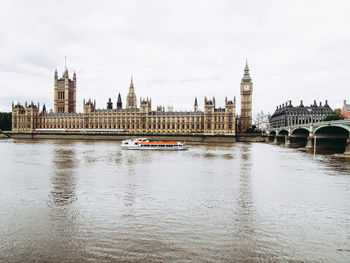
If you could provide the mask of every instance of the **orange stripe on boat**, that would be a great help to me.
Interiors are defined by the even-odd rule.
[[[148,144],[153,145],[157,144],[158,145],[176,145],[179,143],[175,142],[138,142],[138,144],[142,144],[144,145]]]

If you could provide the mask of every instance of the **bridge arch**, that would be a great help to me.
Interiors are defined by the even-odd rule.
[[[279,136],[283,136],[287,135],[288,137],[289,133],[289,130],[285,129],[280,129],[282,130],[279,130],[278,134]]]
[[[282,128],[282,129],[278,131],[277,138],[276,137],[277,141],[276,139],[277,144],[284,144],[286,141],[286,136],[287,138],[289,134],[289,130]]]
[[[345,151],[350,133],[350,128],[344,125],[338,124],[333,124],[331,125],[321,125],[315,129],[313,134],[316,141],[316,145],[317,149],[328,152],[337,153],[342,153]]]
[[[291,136],[296,137],[302,137],[300,136],[305,137],[303,136],[308,137],[309,135],[309,131],[310,133],[309,129],[302,127],[298,128],[296,128],[291,131]]]
[[[277,135],[277,131],[276,130],[272,130],[271,132],[270,130],[268,136],[273,136]]]
[[[341,131],[340,130],[336,128],[339,128],[345,130],[349,133],[350,133],[350,127],[345,125],[337,124],[330,124],[326,125],[322,125],[316,128],[315,129],[313,133],[315,136],[318,131],[319,133],[319,130],[327,128],[330,128],[334,127],[334,131],[335,130]]]
[[[270,130],[268,136],[268,138],[269,142],[273,142],[276,135],[276,130]]]
[[[305,131],[310,132],[310,127],[308,126],[305,126],[301,127],[296,127],[291,130],[291,134],[292,134],[296,131],[299,130],[297,131],[302,130],[307,130]]]
[[[304,147],[306,146],[310,131],[309,130],[307,127],[296,127],[298,128],[294,128],[291,132],[290,139],[290,147],[296,147],[294,148]]]

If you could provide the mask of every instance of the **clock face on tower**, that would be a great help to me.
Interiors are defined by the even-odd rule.
[[[245,90],[243,91],[247,91],[251,88],[250,87],[249,85],[244,85],[243,89]]]

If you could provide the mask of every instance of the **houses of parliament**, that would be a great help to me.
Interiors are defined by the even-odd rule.
[[[76,99],[77,79],[75,71],[71,80],[67,67],[60,79],[56,70],[54,76],[54,110],[47,111],[46,106],[32,103],[22,105],[21,103],[12,104],[12,132],[34,132],[38,130],[67,131],[96,131],[100,130],[121,131],[130,134],[170,134],[189,135],[193,134],[206,135],[235,135],[240,132],[245,132],[252,124],[252,98],[253,84],[247,62],[246,64],[240,86],[241,100],[241,116],[236,115],[236,98],[229,99],[225,98],[225,105],[222,109],[216,105],[215,96],[211,99],[204,97],[204,110],[199,110],[197,98],[195,98],[193,111],[165,111],[164,107],[158,106],[156,110],[152,110],[152,103],[151,99],[140,98],[138,106],[132,77],[124,108],[120,92],[117,99],[116,107],[113,107],[113,103],[110,98],[105,109],[96,109],[96,101],[88,100],[83,100],[83,113],[76,113]]]

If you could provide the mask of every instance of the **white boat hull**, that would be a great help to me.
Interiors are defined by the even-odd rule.
[[[171,151],[176,151],[187,150],[189,147],[185,145],[178,141],[176,142],[153,141],[148,141],[150,140],[146,138],[140,138],[136,139],[131,139],[122,141],[122,143],[121,148],[127,150],[150,150]]]
[[[149,147],[131,146],[123,146],[122,144],[121,148],[125,150],[153,150],[170,151],[175,151],[188,150],[189,148],[188,146],[178,147],[174,147],[170,148],[166,147]]]

